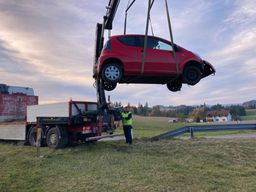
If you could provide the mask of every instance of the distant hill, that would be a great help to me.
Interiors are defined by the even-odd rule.
[[[255,108],[256,106],[256,100],[252,100],[250,101],[245,102],[241,105],[243,105],[243,107],[248,108],[253,108],[251,107]]]

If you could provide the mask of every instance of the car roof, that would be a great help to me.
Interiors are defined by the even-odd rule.
[[[124,35],[115,35],[110,37],[113,38],[122,37],[135,36],[140,36],[144,37],[146,35],[142,34],[124,34],[126,35],[122,34]],[[171,42],[169,40],[161,38],[161,37],[154,36],[148,35],[148,37],[151,37],[160,39],[164,41]]]

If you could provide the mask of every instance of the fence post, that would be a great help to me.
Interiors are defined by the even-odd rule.
[[[194,137],[194,128],[192,127],[188,128],[190,129],[190,138],[193,139]]]

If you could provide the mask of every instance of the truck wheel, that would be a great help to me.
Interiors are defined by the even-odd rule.
[[[56,126],[57,127],[50,128],[50,129],[47,134],[46,140],[48,147],[56,149],[59,148],[64,148],[68,143],[68,136],[66,130],[63,128]]]
[[[31,127],[29,131],[28,137],[28,141],[31,146],[36,146],[37,134],[37,127]],[[42,142],[41,140],[41,144],[42,146]]]

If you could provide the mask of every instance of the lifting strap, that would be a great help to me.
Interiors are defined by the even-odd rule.
[[[167,0],[165,0],[166,11],[168,23],[169,30],[171,42],[172,43],[172,47],[173,51],[172,50],[174,60],[176,65],[176,71],[178,75],[179,73],[179,64],[177,60],[175,49],[174,43],[172,30],[170,17],[168,5]]]
[[[141,71],[141,75],[145,74],[144,73],[145,64],[146,58],[146,53],[148,38],[148,29],[150,24],[152,35],[154,36],[153,28],[150,16],[150,13],[153,6],[155,0],[148,0],[148,5],[146,23],[146,27],[144,41],[143,51],[142,60]],[[176,69],[177,74],[179,74],[179,64],[177,60],[175,49],[175,45],[174,43],[172,29],[171,22],[168,5],[167,0],[165,0],[166,13],[168,24],[170,37],[172,49],[173,49],[172,53],[174,61],[175,61]],[[125,13],[124,30],[124,34],[126,34],[127,20],[127,15],[129,10],[132,6],[136,0],[128,0],[127,8],[126,9]]]
[[[141,71],[141,75],[145,74],[144,73],[144,69],[146,57],[147,39],[148,41],[148,31],[150,16],[150,12],[152,7],[154,3],[154,0],[149,0],[148,3],[147,17],[146,22],[146,28],[145,32],[144,45],[143,51],[142,62]]]
[[[153,34],[151,19],[150,21],[150,12],[154,3],[154,0],[149,0],[148,3],[148,8],[147,15],[146,26],[144,42],[143,55],[142,59],[141,74],[142,75],[144,74],[144,70],[146,58],[146,51],[147,45],[148,33],[149,21],[151,24],[151,29]],[[171,44],[173,51],[172,50],[174,61],[175,61],[176,69],[177,74],[179,74],[179,64],[177,60],[175,49],[174,43],[172,30],[170,17],[168,5],[167,0],[165,0],[165,4],[167,17],[168,24],[170,36],[171,42]]]
[[[125,12],[125,16],[124,29],[124,36],[126,33],[127,19],[127,15],[129,10],[136,0],[133,0],[130,4],[130,0],[129,0],[127,6],[127,8]]]
[[[151,30],[152,36],[154,36],[154,34],[152,22],[150,17],[149,19]]]

